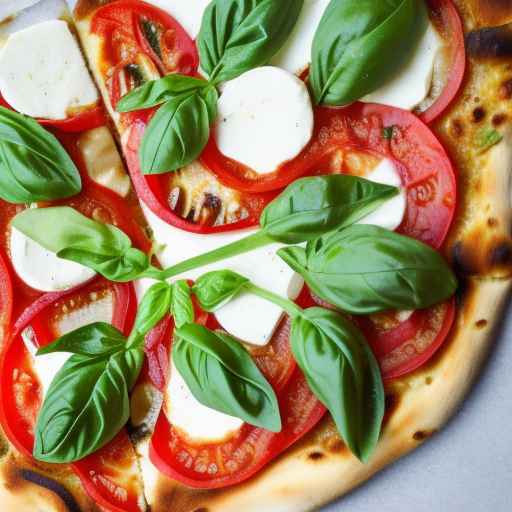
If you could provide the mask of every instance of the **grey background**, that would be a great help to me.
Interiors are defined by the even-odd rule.
[[[425,512],[512,512],[512,304],[508,305],[503,325],[498,328],[496,343],[478,381],[460,411],[444,429],[411,454],[392,465],[343,499],[326,508],[321,512],[400,512],[404,511]]]

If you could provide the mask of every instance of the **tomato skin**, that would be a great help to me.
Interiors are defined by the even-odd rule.
[[[427,0],[430,9],[436,17],[440,18],[445,31],[445,39],[449,40],[448,46],[450,53],[451,69],[446,83],[441,94],[429,108],[424,112],[420,114],[420,117],[425,123],[430,124],[439,118],[451,104],[458,94],[464,78],[466,66],[466,60],[464,31],[462,21],[456,8],[452,0]]]
[[[0,347],[4,343],[9,331],[11,321],[13,306],[13,292],[11,276],[2,252],[0,250],[0,284],[1,282],[0,291]]]

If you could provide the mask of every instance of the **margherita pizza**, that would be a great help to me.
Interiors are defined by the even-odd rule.
[[[6,510],[151,512],[310,511],[349,491],[438,431],[463,399],[493,341],[492,332],[511,288],[512,264],[510,185],[512,166],[511,4],[485,0],[77,0],[7,1],[0,5],[0,333],[0,506]]]

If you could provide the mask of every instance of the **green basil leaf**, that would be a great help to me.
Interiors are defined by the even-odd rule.
[[[213,332],[202,326],[195,324],[188,324],[176,331],[176,340],[173,346],[173,361],[196,399],[204,405],[229,415],[237,417],[250,424],[276,432],[281,431],[281,422],[278,402],[274,391],[241,343],[228,335],[220,332]]]
[[[294,28],[303,5],[303,0],[213,0],[205,10],[199,35],[197,41],[202,68],[214,83],[230,80],[253,68],[266,64],[282,46]]]
[[[95,356],[106,355],[123,350],[126,342],[125,336],[117,329],[111,325],[103,322],[96,322],[79,328],[62,336],[53,342],[41,348],[37,351],[37,355],[43,355],[58,352],[65,352],[87,356]]]
[[[134,328],[140,335],[145,335],[158,324],[166,314],[170,313],[172,294],[172,288],[167,282],[158,282],[151,286],[144,295],[141,302],[140,302],[134,326]]]
[[[496,130],[492,128],[482,128],[477,134],[477,145],[479,149],[480,153],[484,153],[492,147],[501,142],[504,138],[502,134]]]
[[[214,85],[210,85],[202,89],[199,93],[205,101],[209,116],[210,124],[214,123],[217,117],[218,113],[218,105],[219,95],[217,90]]]
[[[81,190],[81,180],[79,172],[75,165],[56,137],[39,125],[35,120],[0,106],[0,198],[11,203],[18,204],[52,200],[65,198],[78,194]]]
[[[175,324],[178,328],[188,323],[193,322],[195,317],[194,308],[191,297],[191,290],[186,280],[181,280],[174,283],[173,282],[172,289],[171,314],[173,315]]]
[[[84,265],[98,272],[108,279],[121,282],[130,281],[139,276],[150,264],[148,256],[141,251],[131,247],[131,240],[125,233],[113,225],[101,223],[88,218],[70,207],[49,207],[24,210],[13,219],[12,225],[24,234],[58,256]]]
[[[342,228],[354,223],[376,210],[381,204],[398,194],[398,188],[377,183],[358,177],[347,175],[329,175],[324,176],[301,178],[290,185],[274,200],[265,208],[260,218],[260,224],[265,233],[273,239],[283,243],[299,243],[315,239],[330,231]]]
[[[210,130],[210,110],[204,98],[196,92],[182,95],[166,102],[157,112],[149,123],[144,133],[139,154],[143,174],[159,174],[177,170],[195,160],[201,153],[208,142]]]
[[[441,255],[430,247],[418,241],[375,226],[356,225],[326,236],[308,244],[307,250],[297,247],[280,249],[278,253],[282,259],[303,277],[314,293],[327,302],[347,312],[354,314],[367,314],[392,309],[406,310],[423,309],[448,299],[457,289],[457,281],[453,273]]]
[[[35,444],[33,455],[37,460],[53,463],[70,463],[81,459],[103,447],[114,438],[127,422],[130,412],[129,392],[135,383],[141,370],[144,357],[143,350],[134,349],[119,352],[109,356],[93,356],[73,355],[58,373],[51,384],[38,416],[35,434]]]
[[[154,107],[184,94],[190,94],[208,87],[208,82],[202,79],[174,73],[165,76],[157,80],[153,80],[131,91],[121,98],[115,107],[118,112],[127,112]]]
[[[329,410],[343,439],[352,452],[363,462],[368,461],[378,441],[385,409],[385,395],[379,366],[362,333],[349,321],[337,313],[321,308],[311,308],[306,310],[292,321],[291,334],[292,349],[296,360],[305,375],[311,389],[319,399]]]
[[[388,81],[413,53],[422,34],[426,29],[427,14],[422,2],[415,0],[332,0],[324,13],[315,35],[312,48],[312,62],[310,70],[310,81],[314,99],[317,104],[336,105],[346,105],[377,89]]]
[[[200,276],[196,281],[193,287],[193,291],[198,301],[200,306],[204,311],[213,312],[217,310],[229,302],[241,292],[249,281],[248,279],[230,270],[223,270],[219,271],[213,271]]]

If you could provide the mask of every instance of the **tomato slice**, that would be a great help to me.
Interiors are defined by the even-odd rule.
[[[462,21],[452,0],[427,0],[430,9],[434,20],[438,26],[446,42],[445,47],[448,54],[447,58],[449,70],[446,81],[441,93],[430,107],[419,115],[425,123],[431,123],[437,119],[450,105],[455,98],[462,84],[464,77],[466,65],[466,59],[464,33]]]
[[[3,344],[6,336],[7,336],[10,326],[13,306],[13,293],[11,277],[5,259],[0,251],[0,281],[2,284],[0,288],[0,343]]]
[[[40,386],[32,367],[31,358],[20,335],[27,331],[37,346],[43,346],[51,342],[59,335],[64,322],[73,318],[77,324],[74,328],[89,322],[88,316],[96,316],[96,309],[101,301],[110,295],[112,302],[112,324],[128,335],[132,327],[137,309],[135,292],[132,284],[113,284],[100,278],[73,290],[43,295],[23,312],[13,326],[12,333],[4,347],[0,363],[0,423],[11,443],[24,455],[31,457],[34,442],[33,431],[41,401]],[[140,495],[139,489],[135,492],[135,476],[127,477],[126,471],[128,467],[137,468],[136,457],[127,435],[124,430],[108,445],[98,452],[71,466],[77,473],[90,496],[108,511],[141,511],[138,500]]]

